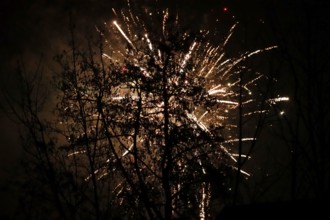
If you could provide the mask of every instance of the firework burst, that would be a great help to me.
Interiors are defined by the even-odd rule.
[[[190,212],[204,220],[210,216],[209,209],[212,189],[216,184],[211,173],[215,170],[218,176],[224,177],[229,170],[238,170],[246,176],[250,174],[236,167],[237,156],[242,157],[247,155],[238,154],[234,147],[238,141],[255,141],[255,137],[242,137],[237,134],[237,114],[240,106],[250,110],[243,113],[247,115],[263,114],[268,111],[267,107],[260,109],[248,107],[256,104],[252,95],[253,85],[264,76],[259,73],[243,84],[240,77],[242,61],[254,55],[276,47],[269,47],[244,54],[236,58],[226,58],[225,47],[234,32],[236,24],[229,30],[228,37],[216,46],[208,42],[209,32],[202,30],[196,33],[192,33],[181,31],[178,16],[171,17],[168,10],[152,12],[146,10],[143,16],[134,14],[131,10],[117,12],[113,9],[117,19],[106,24],[106,31],[100,33],[101,37],[110,36],[100,48],[98,58],[94,58],[95,54],[91,51],[90,56],[74,54],[77,64],[64,70],[61,88],[64,94],[58,107],[62,122],[67,128],[66,136],[70,142],[68,158],[74,158],[75,163],[89,164],[89,169],[84,169],[85,165],[81,165],[81,174],[85,175],[85,182],[108,181],[111,186],[111,203],[115,206],[131,207],[125,211],[132,215],[141,209],[151,218],[183,216]],[[280,97],[268,100],[269,105],[280,101],[286,101],[286,98]]]

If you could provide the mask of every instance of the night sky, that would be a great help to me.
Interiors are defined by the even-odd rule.
[[[310,35],[315,56],[311,58],[317,64],[329,66],[325,61],[330,54],[328,41],[329,19],[327,15],[330,10],[328,1],[296,0],[291,1],[283,0],[195,0],[165,1],[157,0],[161,6],[169,6],[173,12],[178,12],[182,26],[195,30],[203,28],[217,31],[224,37],[229,27],[238,21],[237,33],[233,37],[233,50],[253,50],[261,46],[274,45],[274,42],[285,42],[290,46],[289,50],[295,55],[298,62],[304,62],[303,51],[312,48],[302,48],[305,43],[305,37]],[[47,1],[37,0],[1,0],[0,8],[0,83],[7,88],[14,98],[17,91],[15,80],[12,76],[17,66],[17,61],[23,62],[28,70],[33,70],[41,60],[46,76],[58,70],[58,66],[54,61],[54,56],[62,52],[66,47],[69,40],[69,15],[71,11],[78,35],[88,35],[91,31],[95,31],[95,25],[101,25],[113,18],[112,8],[118,8],[127,4],[125,0],[108,1],[104,0],[51,0]],[[15,204],[15,193],[9,191],[9,186],[20,173],[19,161],[22,154],[19,146],[17,126],[8,120],[5,114],[0,113],[0,218],[10,212]],[[261,144],[265,146],[264,150],[257,149],[257,164],[249,165],[251,169],[257,169],[257,173],[270,168],[270,174],[279,175],[278,170],[283,170],[287,166],[290,157],[287,153],[288,149],[269,131],[265,131]],[[278,69],[272,71],[279,77],[279,93],[292,96],[294,92],[290,86],[290,66],[283,61],[283,53],[275,52],[271,58],[279,59],[272,64],[277,65]],[[263,197],[260,193],[261,200],[284,200],[289,198],[289,181],[284,178],[288,174],[284,173],[281,180],[273,184],[274,189]],[[258,63],[260,71],[265,70],[271,64]],[[155,0],[146,0],[146,6],[155,7]],[[253,183],[265,181],[258,176]],[[4,101],[0,98],[1,103],[0,108],[6,108]],[[325,75],[329,76],[329,68],[324,68]],[[252,188],[250,194],[259,190]],[[290,110],[292,103],[286,107]],[[324,99],[330,97],[325,94]],[[297,67],[298,71],[304,71]]]

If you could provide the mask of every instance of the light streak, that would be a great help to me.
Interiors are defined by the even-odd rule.
[[[232,105],[237,106],[238,104],[238,102],[227,100],[217,100],[218,103]]]
[[[153,47],[151,42],[149,38],[148,39],[148,34],[145,34],[145,35],[147,42],[147,43],[149,47],[150,51],[153,51]]]
[[[129,39],[125,33],[120,27],[115,20],[113,23],[120,32],[122,35],[133,48],[136,49],[134,45],[130,39]]]
[[[240,168],[240,173],[241,173],[249,177],[250,175],[251,177],[251,174],[241,169]],[[233,167],[233,169],[238,170],[238,168],[237,167]]]
[[[66,156],[70,157],[78,154],[82,154],[86,153],[86,150],[78,150],[80,151],[75,151],[71,153],[70,153]]]
[[[289,97],[278,97],[276,98],[268,99],[268,102],[271,104],[276,104],[278,102],[288,102],[289,101]]]
[[[235,156],[233,157],[237,157],[241,156],[242,158],[246,158],[250,159],[251,157],[252,156],[248,156],[244,154],[242,154],[240,155],[235,153],[231,155]]]
[[[230,143],[239,142],[240,140],[244,142],[247,141],[254,141],[257,139],[253,138],[243,138],[239,139],[232,139],[224,141],[224,143]]]
[[[190,48],[189,51],[185,56],[183,60],[181,65],[183,69],[185,67],[187,62],[190,58],[193,51],[197,43],[195,41]]]

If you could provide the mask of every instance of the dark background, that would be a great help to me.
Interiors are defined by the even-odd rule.
[[[289,63],[285,63],[286,50],[290,52],[289,58],[296,61],[295,74],[305,79],[304,63],[312,60],[313,66],[322,66],[323,82],[323,87],[327,88],[329,76],[329,45],[328,41],[329,21],[328,12],[330,8],[328,1],[296,0],[271,0],[267,1],[255,0],[197,0],[163,1],[159,0],[158,4],[171,7],[172,12],[179,12],[181,25],[193,29],[206,29],[215,30],[225,35],[231,25],[238,21],[239,25],[232,41],[233,54],[240,50],[253,50],[260,47],[277,44],[286,48],[275,53],[276,63],[276,68],[269,69],[269,65],[259,63],[260,68],[264,71],[272,71],[278,75],[278,93],[293,96],[297,93],[293,88],[292,68]],[[59,69],[52,58],[64,49],[69,41],[69,13],[71,13],[78,33],[82,35],[88,35],[91,31],[95,31],[94,27],[112,19],[112,8],[121,8],[127,1],[83,0],[51,0],[47,1],[37,0],[3,0],[0,4],[0,76],[1,84],[6,86],[15,99],[17,86],[13,77],[18,61],[24,62],[26,69],[32,71],[40,61],[43,65],[45,76]],[[255,173],[251,178],[247,197],[249,202],[274,202],[292,200],[292,181],[290,170],[292,156],[284,141],[278,137],[278,129],[273,130],[269,129],[263,133],[263,137],[256,151],[254,160],[247,165],[250,172]],[[19,128],[7,118],[6,114],[0,113],[0,215],[6,216],[13,211],[16,204],[16,195],[11,186],[20,175],[21,170],[19,162],[23,154],[19,144],[18,136]],[[285,108],[288,112],[288,117],[295,117],[294,104],[290,102]],[[322,101],[326,107],[329,100],[328,90],[323,90]],[[146,4],[153,8],[156,4],[154,0],[146,0]],[[329,121],[329,113],[325,110],[323,119],[324,123]],[[303,195],[302,198],[314,199],[315,195]],[[1,97],[1,107],[6,108],[4,102]],[[327,128],[323,134],[329,136]],[[297,164],[299,171],[299,166],[306,167],[302,164]]]

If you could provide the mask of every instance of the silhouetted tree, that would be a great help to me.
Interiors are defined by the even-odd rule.
[[[269,110],[268,102],[275,103],[277,99],[270,99],[267,92],[253,96],[253,92],[249,88],[263,75],[246,75],[252,72],[239,65],[253,55],[272,48],[240,54],[237,58],[226,58],[225,47],[233,31],[220,44],[215,46],[207,42],[208,33],[204,31],[196,33],[181,31],[177,17],[173,17],[165,10],[154,14],[147,13],[148,18],[159,17],[151,19],[148,27],[141,19],[144,15],[133,16],[131,11],[123,11],[120,17],[125,30],[116,22],[108,26],[109,30],[98,30],[98,36],[88,40],[85,48],[76,43],[75,28],[70,26],[71,34],[70,48],[55,58],[62,70],[54,76],[56,103],[54,114],[50,116],[48,124],[40,114],[43,93],[39,90],[38,76],[31,81],[22,78],[22,99],[18,106],[10,105],[11,112],[25,126],[24,141],[31,158],[36,177],[41,178],[42,192],[49,197],[49,205],[55,205],[56,211],[54,218],[69,219],[113,219],[117,218],[130,219],[171,219],[175,218],[210,219],[214,216],[212,205],[225,195],[233,177],[237,176],[236,185],[241,181],[240,175],[244,172],[243,165],[250,154],[264,122],[264,117],[253,123],[258,129],[249,129],[251,138],[245,138],[243,128],[254,115],[259,115]],[[242,150],[244,141],[252,142],[249,148]],[[233,149],[239,142],[239,150]],[[8,96],[7,103],[12,103]],[[236,152],[239,159],[235,159]]]

